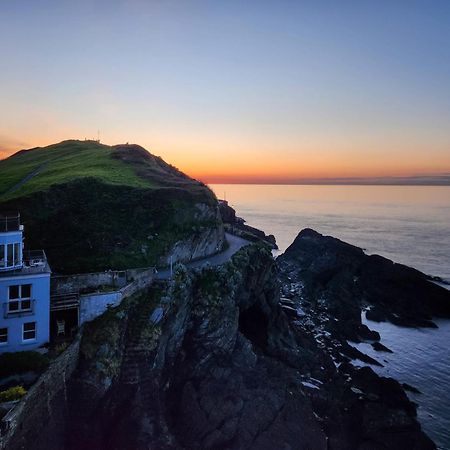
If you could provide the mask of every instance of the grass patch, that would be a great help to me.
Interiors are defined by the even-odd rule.
[[[27,391],[21,386],[15,386],[0,392],[0,402],[9,402],[11,401],[18,400],[23,397],[26,393]]]
[[[31,351],[21,351],[23,352],[6,353],[0,354],[0,378],[32,371],[35,372],[43,372],[48,367],[49,361],[48,357],[37,352]]]
[[[48,189],[51,185],[64,183],[75,179],[93,177],[106,183],[149,188],[154,187],[155,183],[137,176],[130,166],[112,156],[113,152],[111,147],[92,141],[63,141],[63,142],[43,148],[25,151],[21,152],[10,158],[0,161],[0,171],[3,175],[0,179],[0,201]],[[7,193],[12,188],[37,169],[38,173],[13,192]]]

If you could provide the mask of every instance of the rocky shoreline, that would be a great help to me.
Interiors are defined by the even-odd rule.
[[[416,416],[416,406],[405,393],[416,388],[378,375],[370,368],[351,364],[355,358],[368,364],[381,364],[352,346],[348,342],[371,342],[379,352],[391,351],[380,343],[380,335],[361,323],[361,311],[368,310],[379,320],[387,320],[407,326],[433,326],[433,316],[449,317],[450,292],[432,283],[426,275],[377,256],[366,256],[362,250],[331,237],[307,229],[302,231],[284,254],[274,260],[269,246],[260,239],[240,250],[223,266],[188,270],[178,265],[173,282],[159,284],[134,296],[84,327],[77,366],[63,390],[39,417],[34,429],[20,430],[9,443],[8,448],[65,449],[255,449],[371,450],[436,449],[435,445],[422,430]],[[58,429],[52,429],[50,417],[59,411]]]

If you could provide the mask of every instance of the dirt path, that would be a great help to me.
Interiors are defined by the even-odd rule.
[[[5,192],[4,191],[4,195],[6,195],[12,193],[16,191],[26,183],[41,172],[48,164],[48,162],[45,162],[39,166],[34,170],[13,186]]]

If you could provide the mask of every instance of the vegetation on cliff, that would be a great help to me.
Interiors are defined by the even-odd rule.
[[[68,273],[157,265],[176,243],[197,236],[213,239],[207,234],[215,231],[218,237],[223,231],[214,194],[203,184],[187,176],[137,145],[120,145],[111,147],[92,141],[65,141],[48,147],[22,151],[0,162],[0,210],[19,210],[26,228],[27,248],[44,248],[54,271]]]

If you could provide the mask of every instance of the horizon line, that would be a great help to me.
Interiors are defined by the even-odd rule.
[[[259,178],[261,179],[245,179],[215,180],[212,178],[205,183],[208,184],[231,184],[254,185],[344,185],[367,186],[450,186],[450,174],[441,174],[439,175],[413,176],[399,177],[351,177],[345,178],[341,177],[333,178],[327,178],[288,180],[278,180]]]
[[[204,184],[209,185],[260,185],[299,186],[411,186],[434,187],[446,187],[450,186],[450,182],[444,183],[384,183],[362,182],[349,182],[345,183],[331,182],[300,182],[296,183],[292,182],[253,182],[231,181],[226,182],[222,181],[220,182],[204,182]]]

